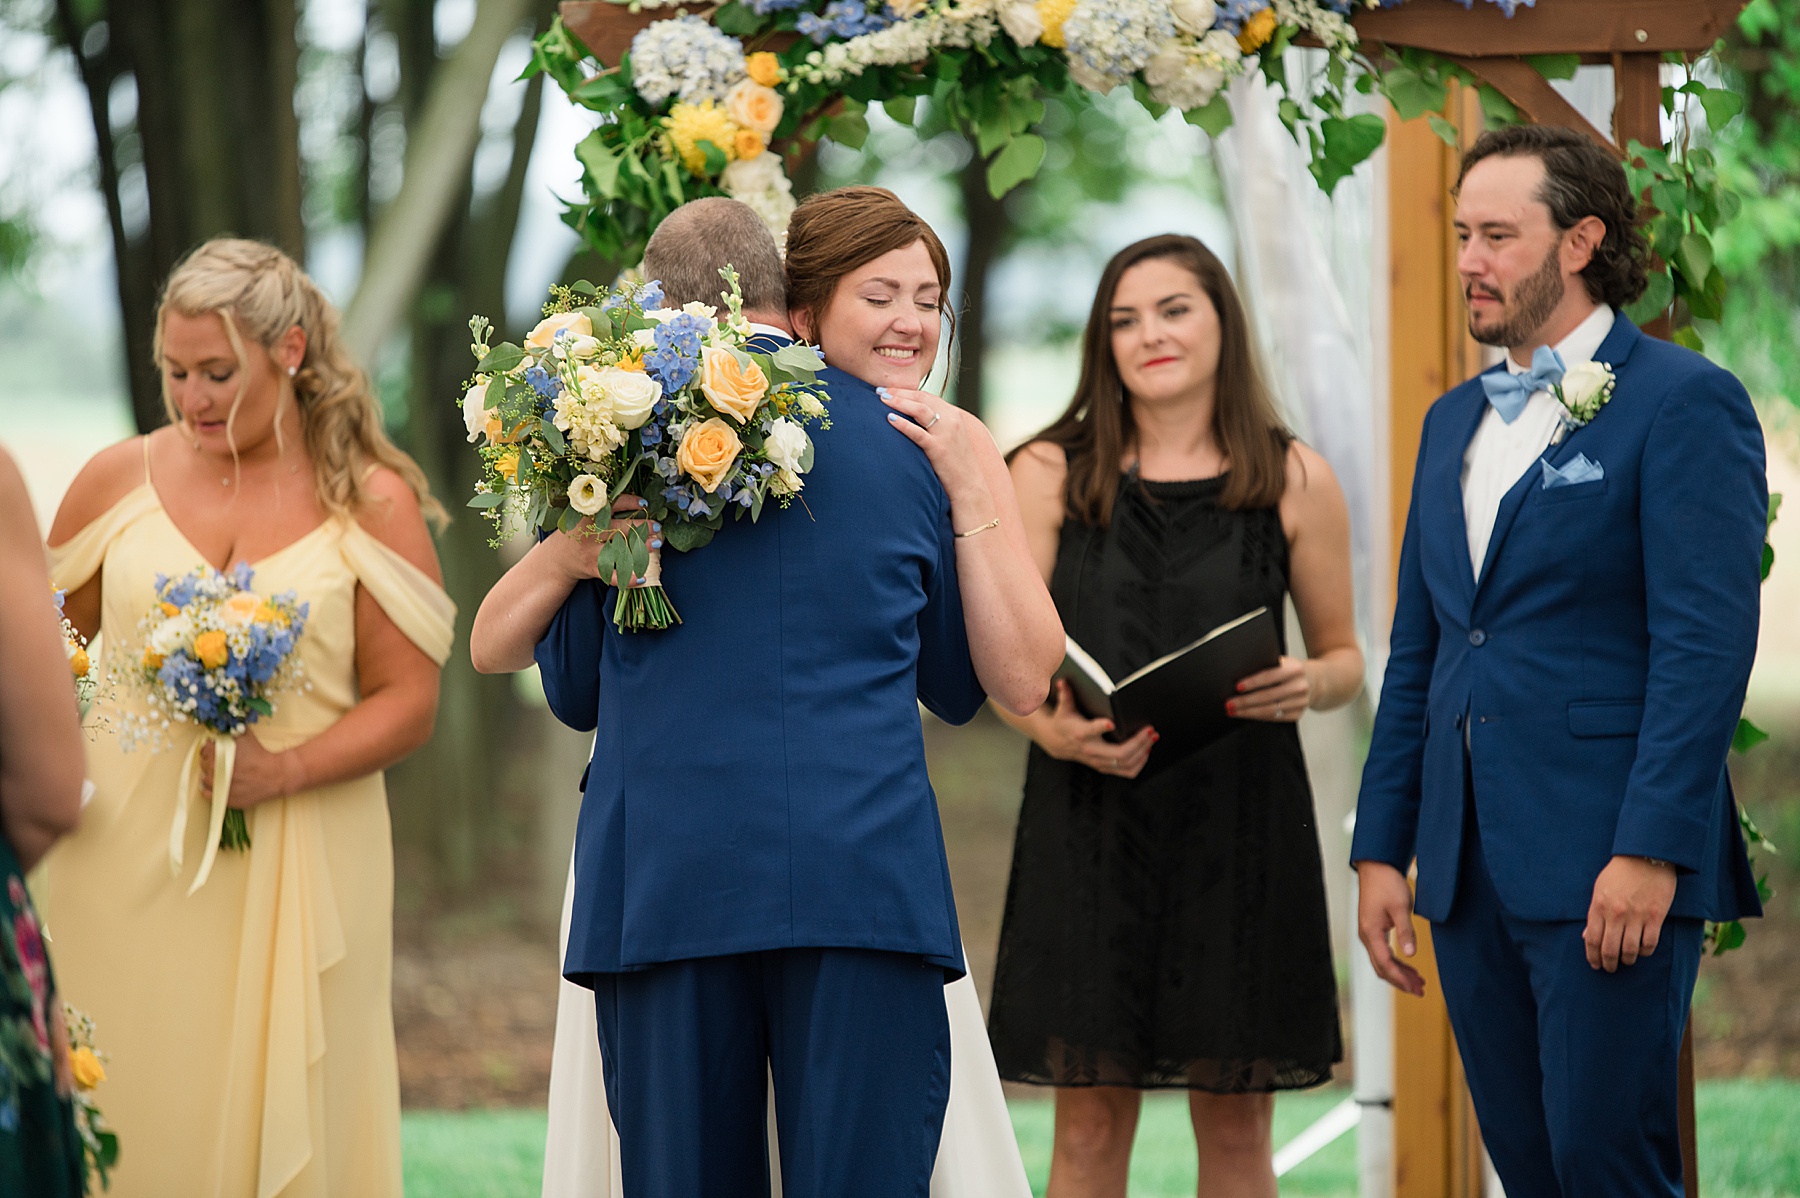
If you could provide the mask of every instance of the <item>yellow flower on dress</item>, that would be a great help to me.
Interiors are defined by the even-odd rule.
[[[697,104],[677,102],[663,121],[672,149],[692,174],[706,178],[706,156],[699,143],[708,141],[729,160],[733,154],[738,128],[710,98]]]
[[[782,80],[783,72],[779,59],[773,52],[762,51],[747,55],[746,66],[749,77],[757,83],[766,87],[774,87]]]
[[[746,161],[757,157],[765,151],[766,145],[762,135],[751,129],[740,129],[736,136],[734,155],[737,160]]]
[[[193,654],[205,669],[216,669],[225,665],[229,658],[229,652],[226,633],[222,630],[214,629],[197,634],[193,643]]]
[[[1237,37],[1238,44],[1245,54],[1253,53],[1272,38],[1277,28],[1276,16],[1272,9],[1266,8],[1257,12],[1245,21]]]
[[[1043,27],[1043,32],[1039,40],[1042,44],[1057,48],[1065,48],[1066,44],[1063,32],[1064,24],[1077,6],[1077,0],[1037,0],[1036,8]]]
[[[88,1047],[75,1048],[70,1054],[69,1062],[75,1083],[82,1091],[91,1091],[106,1080],[106,1073],[96,1054]]]

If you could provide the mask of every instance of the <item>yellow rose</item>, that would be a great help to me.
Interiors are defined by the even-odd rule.
[[[1238,44],[1245,54],[1253,53],[1271,39],[1276,31],[1277,21],[1272,9],[1266,8],[1259,11],[1244,22],[1237,37]]]
[[[92,1050],[86,1047],[80,1047],[70,1053],[69,1062],[75,1083],[82,1091],[90,1091],[106,1080],[106,1074],[101,1063]]]
[[[180,608],[173,604],[165,601],[160,603],[159,607],[166,616],[175,616],[180,612]]]
[[[78,677],[86,675],[89,671],[91,663],[86,649],[77,647],[70,658],[70,665],[73,674]]]
[[[148,650],[143,654],[143,665],[150,670],[159,670],[164,661],[164,655]]]
[[[736,159],[740,161],[747,161],[756,157],[763,153],[766,147],[763,135],[751,129],[740,129],[736,136],[734,148]]]
[[[731,121],[742,128],[754,130],[767,136],[780,124],[784,110],[784,103],[778,92],[753,80],[746,79],[737,83],[726,95],[726,114]]]
[[[753,359],[744,364],[729,350],[709,347],[704,349],[700,384],[702,391],[715,408],[734,417],[741,424],[748,423],[769,388],[769,382],[760,367]]]
[[[779,58],[772,52],[763,51],[747,55],[746,66],[749,77],[760,85],[772,88],[781,81],[783,73]]]
[[[250,624],[264,601],[252,592],[237,591],[220,606],[223,618],[229,622],[240,626]]]
[[[289,622],[288,616],[270,603],[264,602],[258,608],[254,616],[256,623],[273,624],[280,626],[286,626]]]
[[[677,462],[680,468],[689,475],[707,492],[715,491],[729,473],[741,450],[741,442],[736,432],[722,419],[715,417],[690,427],[685,434],[677,453]]]
[[[1043,26],[1043,32],[1040,38],[1042,44],[1056,48],[1064,48],[1066,44],[1063,32],[1063,26],[1076,7],[1077,0],[1037,0],[1037,12]]]
[[[515,450],[510,450],[502,454],[495,464],[495,468],[498,473],[510,481],[515,480],[520,463],[519,453]]]
[[[559,331],[567,330],[571,337],[593,337],[592,325],[587,316],[578,312],[568,312],[549,316],[540,321],[527,336],[524,345],[529,348],[546,349],[551,347]]]
[[[193,643],[193,654],[203,667],[210,670],[219,668],[225,665],[229,658],[226,633],[221,630],[210,630],[197,635]]]

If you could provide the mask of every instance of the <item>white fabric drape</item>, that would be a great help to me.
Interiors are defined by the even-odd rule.
[[[952,1080],[942,1139],[931,1185],[931,1198],[1031,1198],[972,979],[965,976],[945,988],[952,1041]],[[619,1142],[607,1107],[592,993],[565,980],[560,985],[549,1095],[549,1117],[542,1198],[622,1198],[619,1170]],[[574,877],[572,861],[562,912],[559,960],[566,953],[573,899]],[[772,1198],[781,1197],[773,1104],[771,1100],[769,1134]]]

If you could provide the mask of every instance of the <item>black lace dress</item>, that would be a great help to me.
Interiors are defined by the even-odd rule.
[[[990,1034],[1002,1078],[1026,1083],[1196,1089],[1228,1094],[1302,1088],[1326,1082],[1342,1053],[1319,841],[1304,759],[1295,725],[1247,721],[1219,742],[1140,780],[1117,779],[1030,749],[991,1005]],[[1164,484],[1126,479],[1109,530],[1066,521],[1050,588],[1067,628],[1113,677],[1120,677],[1260,604],[1280,611],[1287,591],[1288,547],[1276,510],[1228,511],[1217,506],[1223,478]]]

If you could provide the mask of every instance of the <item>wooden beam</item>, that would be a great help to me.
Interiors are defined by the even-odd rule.
[[[1471,9],[1423,0],[1413,0],[1399,8],[1368,11],[1353,18],[1362,41],[1397,47],[1414,47],[1452,56],[1481,57],[1582,53],[1702,52],[1727,32],[1744,6],[1744,0],[1544,0],[1535,8],[1519,8],[1510,19],[1495,4],[1477,3]]]
[[[1473,73],[1480,80],[1493,86],[1519,109],[1532,123],[1565,127],[1586,134],[1614,155],[1623,157],[1622,150],[1555,89],[1543,75],[1522,58],[1475,58],[1456,56],[1453,60]]]
[[[627,6],[602,0],[561,0],[559,11],[565,27],[579,39],[600,62],[608,66],[616,66],[627,51],[636,34],[654,21],[673,17],[688,9],[657,9],[633,13]],[[703,15],[710,14],[715,6],[696,3],[690,11]]]

